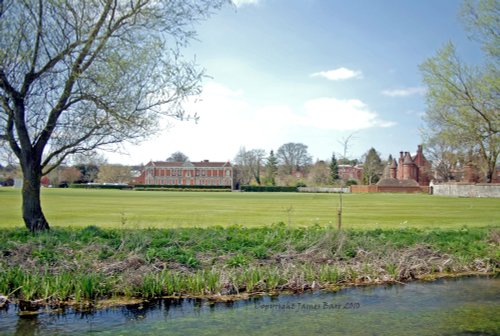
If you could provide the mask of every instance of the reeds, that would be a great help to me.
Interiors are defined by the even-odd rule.
[[[82,302],[114,297],[154,298],[165,296],[189,296],[207,297],[231,294],[273,292],[286,290],[299,291],[349,283],[377,283],[389,281],[403,281],[434,272],[456,272],[467,271],[498,272],[498,232],[493,229],[484,228],[424,231],[415,229],[356,231],[344,230],[340,232],[330,227],[291,228],[282,223],[269,227],[257,228],[229,227],[175,229],[119,230],[115,229],[107,230],[93,226],[82,229],[55,229],[40,235],[32,235],[21,230],[2,230],[0,234],[0,294],[8,295],[11,300],[41,301],[46,304],[59,304],[65,302]]]

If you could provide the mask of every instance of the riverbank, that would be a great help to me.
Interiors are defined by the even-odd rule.
[[[348,285],[405,282],[420,278],[462,273],[498,274],[500,231],[498,227],[422,230],[411,228],[388,230],[337,230],[331,227],[314,226],[305,228],[290,227],[282,223],[268,227],[246,228],[240,226],[203,228],[159,229],[104,229],[93,226],[82,229],[56,228],[47,233],[32,235],[23,228],[0,230],[0,293],[24,310],[35,310],[43,305],[58,306],[67,304],[89,306],[165,297],[201,297],[216,300],[243,298],[260,293],[301,292],[313,289],[344,287]]]

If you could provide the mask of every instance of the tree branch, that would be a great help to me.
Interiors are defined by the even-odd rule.
[[[64,110],[64,108],[69,98],[74,85],[81,72],[81,67],[84,60],[89,54],[91,48],[96,39],[96,38],[104,24],[111,7],[111,0],[107,0],[106,5],[88,39],[82,50],[73,64],[67,82],[66,82],[62,93],[57,103],[52,110],[51,110],[45,127],[41,133],[35,145],[35,150],[37,154],[41,155],[43,149],[47,143],[55,128],[59,117]]]
[[[34,80],[33,76],[35,72],[35,68],[37,63],[40,47],[40,42],[42,37],[43,21],[43,5],[42,0],[39,0],[38,6],[37,29],[35,40],[35,44],[33,50],[33,55],[29,71],[25,75],[23,84],[20,91],[22,97],[24,97],[28,91],[31,84]]]

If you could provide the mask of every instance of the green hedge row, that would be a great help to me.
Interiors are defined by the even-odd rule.
[[[142,188],[143,189],[147,188],[156,189],[160,188],[161,189],[208,189],[212,190],[217,189],[226,189],[231,190],[231,186],[220,186],[198,185],[188,185],[190,186],[182,185],[164,185],[144,184],[138,184],[133,186],[136,189]]]
[[[241,191],[254,192],[298,192],[298,187],[294,186],[258,186],[244,185],[246,186],[241,186]]]
[[[70,188],[91,189],[114,189],[121,190],[128,189],[132,189],[133,187],[129,185],[123,185],[103,184],[70,184],[69,186]]]
[[[135,187],[134,190],[139,191],[182,191],[203,192],[231,192],[231,189],[227,188],[222,189],[222,188],[213,189],[203,188],[167,188],[161,187],[151,188]]]

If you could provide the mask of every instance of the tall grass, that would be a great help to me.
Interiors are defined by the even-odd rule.
[[[241,226],[181,229],[151,229],[145,230],[123,229],[105,229],[94,226],[81,229],[53,229],[48,233],[33,236],[22,229],[7,229],[0,232],[0,294],[9,295],[11,299],[40,300],[49,303],[92,301],[112,297],[133,297],[148,298],[185,295],[203,296],[294,290],[322,287],[349,282],[361,282],[402,281],[414,277],[416,273],[475,271],[498,272],[499,244],[497,229],[463,227],[456,230],[423,230],[407,228],[394,230],[344,230],[340,232],[328,226],[294,227],[281,223],[269,227],[245,228]]]

